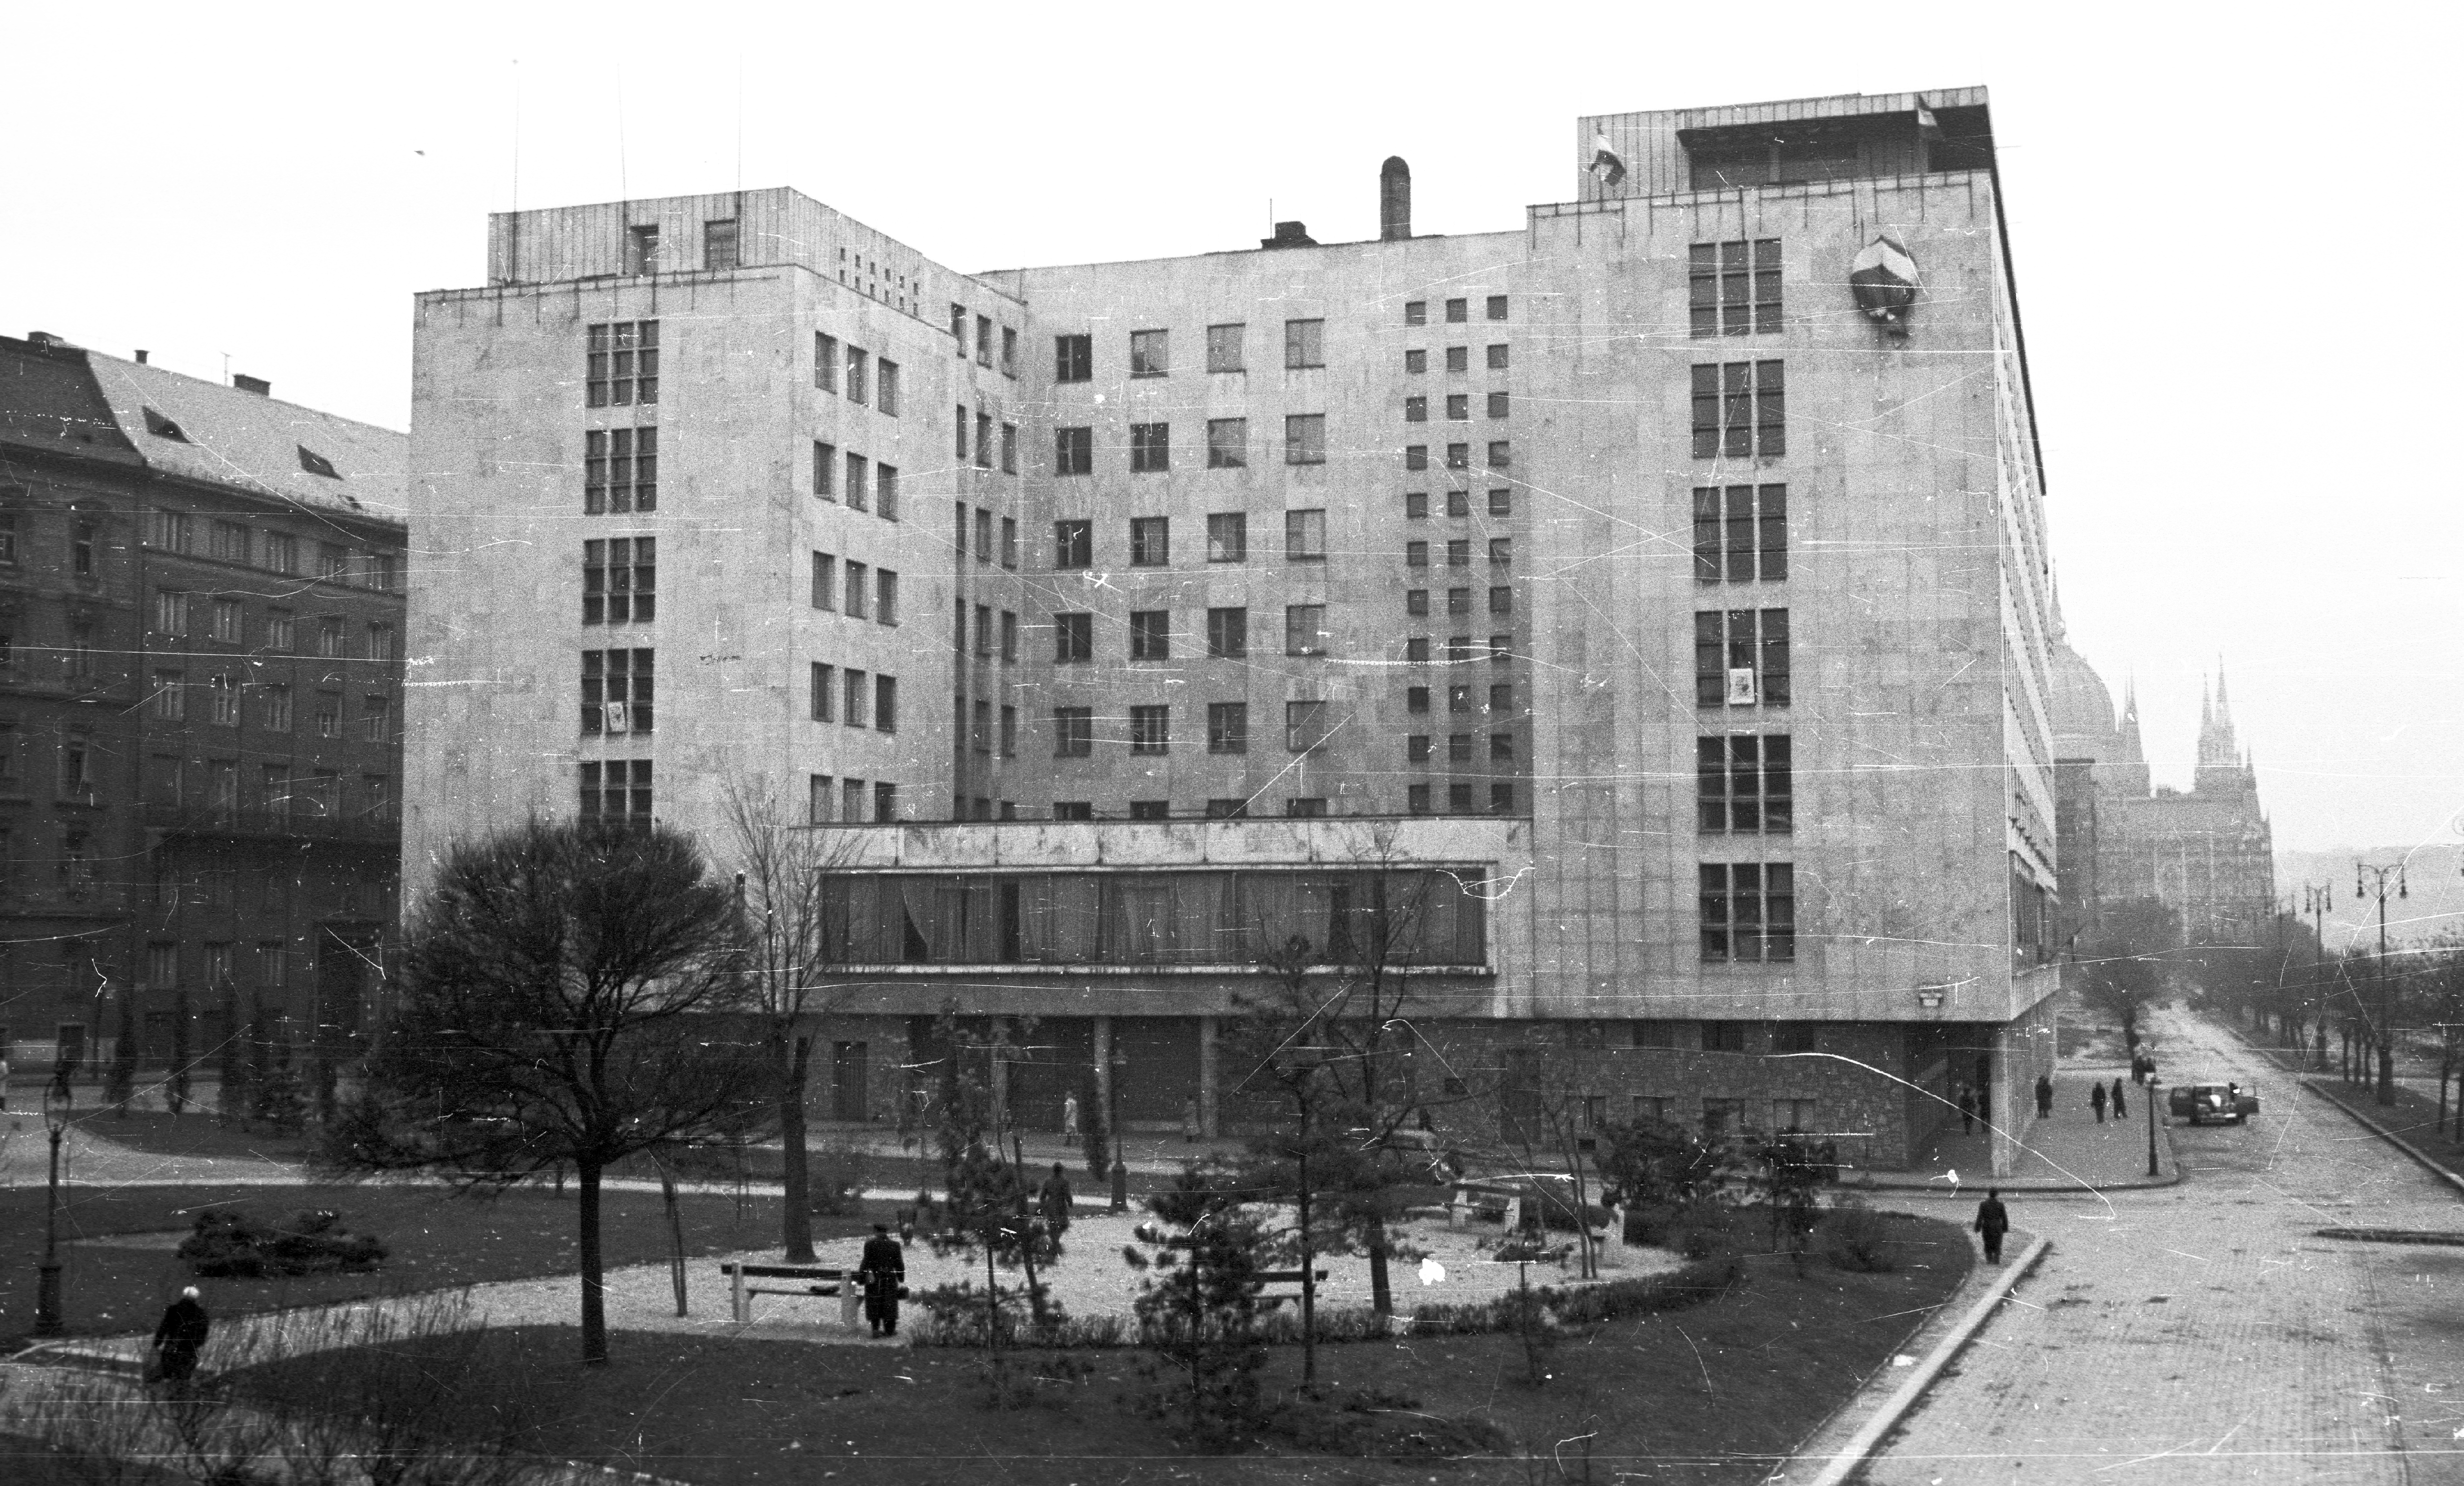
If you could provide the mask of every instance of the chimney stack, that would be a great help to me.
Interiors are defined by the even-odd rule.
[[[233,374],[232,384],[236,389],[270,398],[271,388],[270,381],[246,374]]]
[[[1315,240],[1308,234],[1305,225],[1302,221],[1281,221],[1274,224],[1274,236],[1261,240],[1260,248],[1271,250],[1311,246],[1317,246]]]
[[[139,364],[148,364],[149,353],[147,349],[140,348],[134,352],[135,361]]]
[[[1380,237],[1383,242],[1408,239],[1412,236],[1411,218],[1411,181],[1408,164],[1399,156],[1386,158],[1380,172]]]

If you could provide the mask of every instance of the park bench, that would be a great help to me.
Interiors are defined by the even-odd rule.
[[[1298,1269],[1263,1271],[1253,1277],[1263,1285],[1287,1284],[1298,1287],[1303,1279],[1303,1272]],[[1285,1299],[1298,1299],[1298,1292],[1296,1288],[1290,1296],[1262,1294],[1260,1299],[1269,1309]],[[1314,1278],[1322,1285],[1328,1278],[1329,1270],[1317,1268]]]
[[[723,1262],[719,1268],[729,1277],[732,1314],[737,1324],[750,1324],[752,1298],[758,1295],[828,1297],[839,1298],[842,1322],[851,1328],[860,1323],[862,1288],[854,1271],[834,1267]],[[804,1282],[794,1289],[747,1283],[758,1280],[797,1280]],[[903,1284],[899,1293],[903,1300],[908,1292]]]

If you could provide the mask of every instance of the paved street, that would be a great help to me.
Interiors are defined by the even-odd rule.
[[[2053,1251],[1861,1477],[1881,1486],[2020,1482],[2413,1483],[2464,1481],[2464,1248],[2352,1243],[2314,1235],[2324,1225],[2360,1225],[2464,1231],[2464,1206],[2418,1167],[2238,1047],[2230,1035],[2172,1012],[2158,1026],[2172,1077],[2237,1078],[2261,1089],[2264,1110],[2248,1127],[2172,1127],[2185,1180],[2175,1187],[2095,1194],[2030,1193],[2013,1203],[2013,1221],[2053,1238]]]

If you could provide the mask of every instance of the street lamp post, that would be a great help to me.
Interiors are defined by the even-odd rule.
[[[1114,1042],[1109,1053],[1110,1077],[1107,1085],[1107,1122],[1113,1140],[1113,1159],[1111,1164],[1111,1190],[1110,1212],[1117,1214],[1127,1211],[1128,1201],[1125,1162],[1125,1144],[1118,1117],[1119,1093],[1128,1060]]]
[[[2390,991],[2387,972],[2387,904],[2391,877],[2396,898],[2409,897],[2403,863],[2376,866],[2356,863],[2356,897],[2376,897],[2379,922],[2375,1038],[2378,1046],[2377,1104],[2390,1106],[2394,1102]],[[2365,873],[2372,880],[2365,884]]]
[[[42,1109],[49,1139],[49,1182],[44,1254],[38,1272],[37,1314],[33,1332],[38,1336],[56,1337],[65,1333],[61,1310],[60,1266],[56,1252],[56,1218],[59,1202],[60,1149],[72,1110],[73,1097],[64,1066],[44,1092]]]
[[[2159,1175],[2157,1134],[2157,1103],[2160,1091],[2157,1080],[2151,1076],[2145,1085],[2145,1101],[2147,1108],[2147,1175],[2152,1178]]]

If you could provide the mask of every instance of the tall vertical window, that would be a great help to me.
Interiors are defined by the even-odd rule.
[[[587,406],[649,404],[658,402],[659,360],[659,321],[653,319],[592,324],[587,327],[585,395]]]
[[[1794,959],[1794,930],[1793,867],[1788,863],[1706,863],[1700,866],[1699,899],[1701,958],[1712,962],[1789,962]]]
[[[1055,662],[1063,664],[1088,662],[1092,660],[1092,614],[1088,612],[1057,613],[1054,618]]]
[[[158,509],[148,512],[145,526],[145,544],[158,550],[185,555],[191,551],[194,525],[188,513]]]
[[[1001,331],[1000,367],[1004,376],[1015,378],[1018,374],[1017,366],[1018,332],[1011,327],[1002,327]]]
[[[1091,566],[1091,521],[1083,519],[1057,520],[1054,524],[1055,546],[1054,568],[1062,570],[1085,569]]]
[[[901,368],[898,363],[883,358],[877,363],[874,407],[884,415],[898,416],[901,410],[902,389]]]
[[[899,520],[900,474],[898,468],[885,463],[876,463],[874,467],[874,511],[883,520],[893,521]]]
[[[653,648],[630,649],[585,650],[582,654],[582,732],[586,735],[638,733],[653,732]]]
[[[1131,377],[1164,377],[1169,371],[1169,332],[1161,329],[1134,331],[1131,333]]]
[[[810,606],[816,609],[831,610],[836,608],[836,558],[831,555],[815,552],[810,555]]]
[[[580,767],[579,810],[583,819],[631,825],[648,825],[652,818],[652,761],[637,759],[582,763]]]
[[[1286,417],[1286,464],[1290,465],[1318,465],[1326,462],[1325,414],[1293,414]]]
[[[1788,609],[1773,608],[1761,610],[1705,611],[1696,613],[1697,705],[1704,707],[1790,706],[1790,666]]]
[[[993,364],[994,323],[989,317],[979,315],[976,320],[976,359],[979,365],[989,367]]]
[[[1084,426],[1055,428],[1055,475],[1089,475],[1092,471],[1092,428]]]
[[[399,658],[398,635],[394,625],[386,622],[369,622],[365,633],[366,653],[370,660],[388,661]]]
[[[1246,418],[1225,418],[1207,420],[1208,469],[1239,469],[1246,467]]]
[[[1055,381],[1059,382],[1080,382],[1091,380],[1091,335],[1076,335],[1055,336]]]
[[[1324,509],[1286,511],[1285,515],[1285,542],[1287,559],[1292,561],[1323,561],[1327,556]]]
[[[1207,368],[1209,372],[1240,372],[1245,370],[1244,354],[1245,325],[1238,323],[1210,325],[1206,330]]]
[[[1215,513],[1207,516],[1208,562],[1244,563],[1246,557],[1246,529],[1244,513]]]
[[[167,721],[183,720],[186,714],[185,702],[186,690],[184,673],[177,670],[158,670],[153,673],[147,711],[155,718]]]
[[[1693,458],[1775,456],[1785,454],[1784,390],[1783,362],[1772,361],[1697,364],[1691,368]]]
[[[1019,547],[1017,520],[1013,517],[1002,516],[1000,523],[1000,551],[999,561],[1002,567],[1015,570],[1019,563]]]
[[[1698,739],[1698,829],[1704,833],[1775,834],[1790,832],[1793,824],[1792,742],[1788,734],[1710,736]]]
[[[1781,331],[1780,242],[1774,238],[1693,244],[1689,251],[1689,302],[1692,335],[1697,338],[1774,333]]]
[[[842,671],[842,720],[847,727],[862,728],[869,726],[870,674],[864,670],[848,667]]]
[[[263,725],[267,732],[288,733],[293,729],[293,703],[291,691],[287,685],[272,684],[263,688]]]
[[[993,466],[993,419],[991,413],[979,409],[975,415],[976,428],[976,448],[975,463],[977,468],[989,470]]]
[[[1017,710],[1015,706],[1003,705],[999,709],[999,749],[1001,755],[1006,757],[1015,756],[1017,737]]]
[[[1169,752],[1169,707],[1157,705],[1137,705],[1130,708],[1130,753],[1144,754],[1159,754]]]
[[[846,589],[843,612],[849,618],[869,619],[869,594],[870,571],[867,563],[848,558],[845,563]]]
[[[654,225],[636,225],[627,227],[625,271],[629,275],[639,275],[656,273],[657,251],[660,229]]]
[[[835,393],[839,387],[839,343],[837,338],[816,331],[813,341],[813,383],[816,388]]]
[[[1773,580],[1787,578],[1786,486],[1772,485],[1696,488],[1693,492],[1695,574],[1702,582]]]
[[[1286,703],[1286,745],[1288,752],[1305,754],[1322,746],[1331,736],[1332,720],[1331,705],[1323,700],[1298,700]]]
[[[886,568],[876,568],[874,618],[880,624],[895,626],[898,623],[899,573]]]
[[[1130,612],[1131,660],[1157,661],[1170,659],[1170,610],[1145,610]]]
[[[1324,320],[1312,318],[1286,320],[1286,367],[1291,369],[1324,367]]]
[[[1131,468],[1133,472],[1159,472],[1169,470],[1169,423],[1143,423],[1131,425]]]
[[[1002,473],[1013,474],[1019,473],[1018,455],[1018,438],[1019,428],[1017,425],[1005,422],[1001,425],[1001,440],[1000,468]]]
[[[807,824],[820,824],[828,822],[835,817],[835,782],[831,776],[815,774],[808,776]]]
[[[837,667],[829,663],[809,663],[809,713],[811,720],[823,722],[836,721]]]
[[[975,545],[975,555],[979,562],[988,563],[993,559],[992,539],[992,517],[990,512],[979,507],[974,513]]]
[[[818,498],[836,500],[837,483],[838,448],[835,445],[816,440],[812,447],[812,493]]]
[[[190,597],[187,593],[169,590],[157,590],[155,597],[155,632],[165,636],[184,637],[188,633],[190,613]]]
[[[703,267],[706,272],[723,272],[738,267],[738,222],[735,219],[706,221],[703,225]]]
[[[655,618],[655,537],[645,536],[629,538],[591,539],[584,542],[583,622],[586,624],[646,623]]]
[[[239,703],[241,685],[239,677],[231,672],[216,672],[209,678],[209,721],[218,726],[236,726],[239,721]]]
[[[1286,654],[1293,656],[1321,656],[1326,654],[1329,636],[1325,628],[1325,606],[1320,604],[1287,605]]]
[[[1208,610],[1208,654],[1210,658],[1243,658],[1248,654],[1247,611],[1245,607],[1213,607]]]
[[[1014,611],[1002,610],[1000,617],[1000,658],[1004,665],[1016,663],[1018,652],[1017,639],[1018,633],[1017,616]]]
[[[361,723],[361,736],[363,740],[381,744],[390,742],[392,710],[389,697],[383,695],[363,695]]]
[[[869,510],[868,480],[869,460],[863,455],[850,451],[844,455],[845,481],[842,499],[848,509],[856,511]]]
[[[584,486],[586,514],[656,510],[658,429],[651,427],[590,430],[585,433]]]
[[[1092,728],[1092,710],[1082,707],[1058,707],[1053,710],[1054,742],[1054,756],[1059,757],[1086,757],[1091,754]]]
[[[1209,703],[1207,717],[1207,747],[1210,754],[1240,754],[1247,752],[1248,710],[1245,702]]]
[[[880,732],[894,732],[897,729],[897,678],[891,676],[877,674],[874,678],[873,728]]]
[[[849,401],[860,404],[869,402],[870,384],[870,356],[869,352],[850,343],[846,349],[844,396]]]
[[[1130,522],[1131,562],[1133,566],[1168,566],[1170,561],[1169,518],[1163,516],[1133,517]]]

